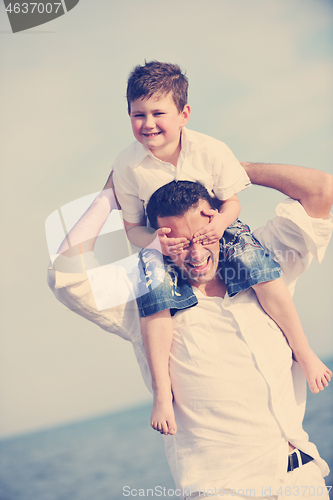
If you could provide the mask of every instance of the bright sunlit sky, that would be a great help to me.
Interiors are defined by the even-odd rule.
[[[332,114],[333,67],[332,63],[333,3],[328,0],[126,0],[121,2],[81,0],[73,10],[52,22],[21,33],[12,34],[2,1],[0,5],[0,53],[1,99],[0,134],[2,177],[2,275],[0,436],[12,435],[106,413],[148,401],[150,396],[143,383],[130,345],[71,312],[56,300],[46,284],[46,270],[49,259],[44,227],[46,218],[61,206],[100,190],[108,175],[116,155],[133,140],[125,100],[127,75],[134,66],[153,59],[177,63],[186,71],[190,83],[189,102],[193,111],[188,127],[225,141],[240,161],[258,161],[297,164],[333,173]],[[332,241],[322,266],[315,263],[296,288],[295,301],[311,346],[323,358],[332,357],[333,247]],[[241,195],[242,219],[255,228],[274,215],[274,206],[283,196],[266,189],[253,187]]]

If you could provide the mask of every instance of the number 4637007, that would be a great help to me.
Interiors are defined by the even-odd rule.
[[[30,13],[41,13],[39,14],[46,13],[50,14],[53,12],[57,13],[59,9],[62,5],[61,2],[57,3],[34,3],[31,2],[27,3],[22,3],[24,4],[16,3],[10,3],[6,9],[7,12],[16,14],[21,13],[25,14]]]

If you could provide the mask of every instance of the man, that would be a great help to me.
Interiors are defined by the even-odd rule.
[[[207,200],[200,198],[198,203],[180,216],[168,216],[163,205],[163,215],[159,214],[160,200],[155,205],[156,222],[161,227],[166,224],[172,229],[172,235],[186,237],[190,244],[180,257],[174,256],[175,263],[188,278],[198,299],[196,306],[174,315],[174,335],[170,356],[170,371],[178,433],[165,438],[168,461],[177,487],[185,499],[212,494],[219,496],[284,498],[298,495],[304,498],[326,498],[326,491],[322,477],[328,474],[328,468],[302,428],[306,391],[304,377],[297,363],[293,363],[291,351],[276,324],[264,313],[251,289],[230,299],[225,293],[225,286],[218,272],[218,244],[207,247],[193,243],[193,234],[206,224],[210,206]],[[59,300],[70,308],[104,328],[132,342],[146,385],[150,386],[150,377],[139,328],[139,320],[134,299],[136,291],[125,272],[114,266],[73,274],[60,272],[64,261],[76,261],[80,244],[89,261],[96,238],[110,211],[116,204],[112,191],[112,179],[108,179],[105,188],[68,236],[72,249],[64,242],[50,274],[50,285]],[[327,219],[333,200],[333,178],[329,174],[299,167],[271,165],[243,164],[252,183],[275,188],[294,199],[280,204],[277,210],[278,216],[254,234],[264,246],[279,259],[285,281],[292,291],[298,276],[309,266],[312,256],[321,259],[329,240],[333,225],[332,218]],[[94,298],[106,295],[110,297],[110,278],[123,286],[124,304],[97,312]]]

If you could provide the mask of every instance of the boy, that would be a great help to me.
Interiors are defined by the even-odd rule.
[[[247,175],[226,145],[215,139],[184,129],[190,117],[190,108],[187,102],[187,80],[178,66],[154,61],[135,68],[128,79],[127,92],[128,110],[136,142],[118,156],[113,167],[116,193],[122,208],[126,232],[131,243],[142,248],[148,247],[157,234],[163,255],[180,254],[188,245],[210,245],[223,238],[224,279],[230,296],[250,287],[254,289],[261,306],[281,328],[305,374],[311,391],[315,393],[327,386],[332,373],[317,357],[309,347],[291,297],[280,275],[279,265],[269,257],[251,234],[248,227],[237,220],[240,210],[237,192],[251,185]],[[172,327],[171,312],[195,305],[196,300],[187,283],[171,272],[166,274],[164,285],[138,299],[143,337],[152,378],[154,397],[151,424],[153,428],[165,434],[174,434],[177,429],[172,406],[172,393],[168,370],[169,351],[172,339]],[[152,230],[146,226],[145,208],[151,195],[159,188],[173,180],[200,181],[217,200],[218,210],[207,210],[207,225],[193,236],[191,242],[185,238],[167,238],[171,228],[159,228],[152,236]],[[147,287],[158,278],[158,262],[151,253],[144,251],[141,257]],[[206,270],[208,262],[198,262],[193,268],[193,275],[198,276]]]

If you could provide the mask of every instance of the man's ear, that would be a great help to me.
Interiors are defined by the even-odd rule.
[[[187,103],[184,107],[182,113],[181,111],[182,118],[181,123],[181,127],[185,127],[188,122],[190,118],[190,116],[191,110],[189,105]]]

